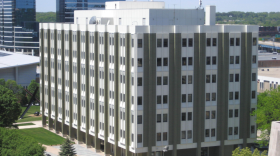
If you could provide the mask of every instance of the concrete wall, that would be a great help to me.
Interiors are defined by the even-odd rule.
[[[280,60],[264,60],[262,61],[258,61],[258,65],[259,69],[261,67],[280,67]]]
[[[273,121],[272,123],[271,132],[270,134],[269,151],[268,155],[271,156],[279,156],[280,154],[280,121]]]

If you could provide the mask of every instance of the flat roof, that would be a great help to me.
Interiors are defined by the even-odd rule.
[[[258,44],[261,45],[271,46],[280,47],[280,43],[278,42],[274,42],[273,44],[273,41],[258,41]]]
[[[280,79],[280,68],[269,68],[262,67],[258,68],[258,76],[267,77],[275,78]]]
[[[12,52],[8,52],[0,50],[0,69],[7,68],[15,67],[20,66],[22,66],[34,64],[38,64],[40,62],[40,58],[36,56],[25,55],[23,54],[19,54]]]
[[[270,53],[271,52],[261,53],[259,51],[258,55],[258,59],[259,61],[270,60],[275,60],[275,59],[271,59],[274,57],[276,57],[276,59],[277,60],[280,60],[280,53],[276,54]]]

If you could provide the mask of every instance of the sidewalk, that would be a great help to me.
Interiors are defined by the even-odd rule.
[[[42,127],[42,121],[31,121],[27,122],[15,123],[13,125],[21,124],[28,123],[33,123],[34,125],[19,126],[18,125],[18,129],[24,129],[35,128]]]

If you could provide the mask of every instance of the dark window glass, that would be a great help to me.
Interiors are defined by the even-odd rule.
[[[212,75],[212,83],[216,83],[216,75]]]
[[[207,46],[211,46],[211,38],[207,38]]]
[[[192,94],[188,94],[188,102],[192,102]]]
[[[211,57],[206,57],[206,65],[210,65],[211,63]]]
[[[235,64],[239,64],[239,56],[236,56],[235,59]]]
[[[134,39],[132,39],[131,43],[131,47],[134,47]]]
[[[187,139],[192,139],[192,130],[188,130],[187,133]]]
[[[188,84],[192,84],[192,75],[188,75]]]
[[[207,118],[205,119],[210,119],[210,111],[206,111],[205,117]]]
[[[167,95],[163,95],[163,104],[166,104],[168,100],[168,99]]]
[[[216,111],[212,111],[211,114],[211,119],[215,119],[216,115]]]
[[[182,94],[182,103],[185,103],[186,101],[186,94]]]
[[[163,141],[167,141],[167,132],[163,132]]]
[[[181,135],[183,135],[181,137],[182,139],[186,139],[186,131],[182,131]]]
[[[253,38],[253,46],[256,46],[257,44],[257,38]]]
[[[229,92],[229,100],[233,100],[233,92]]]
[[[238,117],[239,116],[238,109],[235,109],[234,112],[234,117]]]
[[[187,62],[187,61],[186,57],[183,57],[182,60],[182,65],[185,66],[186,66]]]
[[[188,39],[184,38],[182,40],[182,47],[186,47],[187,45],[187,40]]]
[[[137,118],[137,124],[142,124],[142,115],[138,115]]]
[[[193,65],[193,58],[192,57],[188,57],[188,65]]]
[[[168,47],[168,39],[164,39],[163,41],[164,43],[163,42],[164,47]]]
[[[251,133],[254,134],[255,132],[255,126],[253,126],[255,125],[251,126]]]
[[[235,82],[239,82],[239,74],[235,74]]]
[[[182,121],[186,121],[186,113],[182,113]]]
[[[194,39],[190,38],[188,40],[188,47],[193,47],[193,40]]]
[[[230,46],[234,46],[234,38],[230,38]]]
[[[239,98],[239,92],[235,92],[235,99],[238,100]]]
[[[157,85],[161,85],[161,77],[157,77]]]
[[[142,134],[138,134],[137,137],[137,143],[142,143]]]
[[[138,81],[137,86],[142,86],[142,77],[138,77],[138,80],[137,83]]]
[[[234,56],[230,56],[230,64],[234,64]]]
[[[161,141],[161,133],[157,133],[157,141]]]
[[[233,82],[233,74],[230,74],[229,79],[230,77],[230,82]]]
[[[206,75],[206,83],[210,83],[210,75]]]
[[[169,77],[165,76],[163,78],[163,85],[168,85],[168,78]]]
[[[140,57],[138,60],[138,67],[142,67],[142,59]]]
[[[168,66],[168,58],[163,58],[163,66]]]
[[[256,97],[256,92],[254,91],[252,91],[252,99],[255,99]]]
[[[159,96],[161,95],[157,96],[157,104],[161,104],[161,96]]]
[[[161,114],[157,114],[157,123],[161,122]]]
[[[162,65],[161,60],[161,58],[157,58],[157,66],[161,66]]]
[[[138,105],[142,105],[142,97],[140,97],[142,96],[138,97],[137,102]]]
[[[252,58],[252,63],[255,64],[256,64],[256,55],[253,55]]]
[[[209,137],[209,129],[206,129],[205,132],[205,137]]]
[[[167,120],[167,114],[163,114],[163,122],[167,122],[168,118]]]
[[[236,46],[240,46],[240,38],[236,38]]]
[[[213,56],[212,59],[212,65],[216,65],[216,56]]]
[[[216,38],[212,38],[212,46],[216,46],[217,40]]]
[[[229,135],[232,135],[233,129],[232,127],[229,127]]]
[[[216,93],[212,93],[212,101],[216,101]]]
[[[142,48],[142,39],[138,39],[138,48]]]
[[[210,101],[210,93],[206,93],[206,101]]]
[[[192,112],[188,112],[188,121],[192,120]]]
[[[162,47],[162,39],[157,39],[157,47]]]
[[[215,137],[215,129],[211,129],[211,137]]]
[[[252,81],[256,81],[256,73],[252,73]]]
[[[182,76],[182,84],[186,84],[186,76]]]
[[[234,127],[234,135],[238,135],[238,127]]]
[[[232,118],[233,116],[233,110],[231,108],[229,111],[229,118]]]

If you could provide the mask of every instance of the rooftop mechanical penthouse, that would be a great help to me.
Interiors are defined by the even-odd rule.
[[[229,156],[237,146],[247,147],[256,140],[256,131],[255,116],[250,116],[250,112],[256,108],[257,100],[256,96],[257,86],[257,50],[258,26],[240,25],[215,25],[215,6],[207,6],[203,9],[165,9],[164,2],[134,2],[106,2],[106,10],[75,11],[74,24],[52,23],[40,23],[41,90],[42,122],[44,127],[48,116],[49,128],[93,147],[98,151],[104,151],[106,155],[123,156],[183,156],[200,156],[204,154],[212,156]],[[163,154],[163,149],[168,147],[168,151]]]

